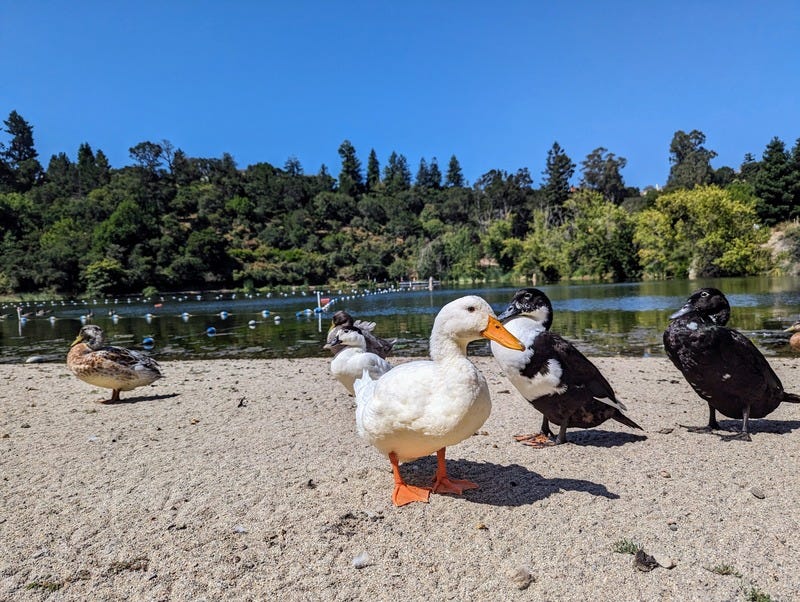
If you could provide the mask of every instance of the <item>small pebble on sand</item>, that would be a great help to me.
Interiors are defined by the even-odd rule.
[[[533,580],[533,577],[529,569],[523,566],[519,566],[508,571],[508,576],[510,580],[517,589],[522,590],[526,590]]]
[[[369,566],[370,562],[370,558],[367,552],[362,552],[356,556],[352,559],[352,563],[353,567],[357,569],[361,569]]]

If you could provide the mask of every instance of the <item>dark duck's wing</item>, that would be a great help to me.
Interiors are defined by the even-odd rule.
[[[542,370],[547,370],[549,360],[555,360],[561,367],[562,373],[560,379],[564,392],[530,401],[551,421],[561,424],[566,420],[567,426],[586,428],[596,426],[610,418],[636,429],[643,430],[639,425],[624,414],[626,407],[616,396],[611,386],[596,366],[577,349],[574,345],[557,334],[547,331],[539,334],[533,341],[533,354],[523,373],[531,377]]]
[[[743,411],[749,405],[749,416],[755,418],[763,417],[775,409],[783,399],[784,394],[781,382],[763,355],[747,337],[735,330],[713,324],[700,324],[696,330],[688,328],[698,321],[684,320],[684,324],[673,324],[665,335],[667,352],[670,358],[683,374],[694,390],[716,410],[731,418],[743,418]]]

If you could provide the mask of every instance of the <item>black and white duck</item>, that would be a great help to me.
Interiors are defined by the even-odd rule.
[[[516,292],[508,307],[497,316],[505,327],[526,346],[522,352],[491,344],[492,353],[511,382],[518,390],[543,416],[541,434],[515,436],[517,440],[535,447],[551,445],[553,434],[549,426],[550,421],[560,426],[555,443],[559,444],[567,442],[567,428],[593,428],[611,418],[632,428],[642,430],[640,426],[625,414],[627,408],[616,396],[611,386],[595,365],[571,343],[550,330],[553,318],[552,303],[544,292],[535,288],[525,288]]]

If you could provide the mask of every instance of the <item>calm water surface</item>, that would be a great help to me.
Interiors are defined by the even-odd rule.
[[[376,334],[388,338],[396,338],[395,356],[425,355],[434,316],[445,303],[465,294],[481,294],[499,313],[509,301],[517,287],[468,287],[427,291],[383,291],[376,293],[325,290],[324,296],[334,300],[329,313],[315,313],[316,297],[312,294],[274,297],[235,295],[172,295],[151,299],[92,299],[22,304],[22,312],[31,314],[24,321],[17,320],[17,304],[0,305],[0,363],[18,363],[37,355],[45,361],[63,362],[69,346],[83,323],[93,322],[103,327],[111,344],[147,350],[159,360],[225,358],[327,357],[329,353],[322,349],[332,313],[343,308],[359,318],[377,322]],[[663,356],[661,335],[671,313],[681,306],[691,292],[702,286],[715,286],[724,291],[733,307],[731,325],[745,333],[768,355],[788,355],[787,334],[780,332],[800,316],[800,279],[786,277],[600,284],[558,284],[541,286],[551,299],[555,310],[553,329],[568,338],[589,355]],[[488,354],[488,346],[484,341],[471,344],[471,353]]]

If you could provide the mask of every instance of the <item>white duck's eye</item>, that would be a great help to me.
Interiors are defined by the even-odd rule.
[[[469,306],[468,308],[467,306],[467,311],[471,313],[475,312],[476,310],[477,309],[473,306]]]

